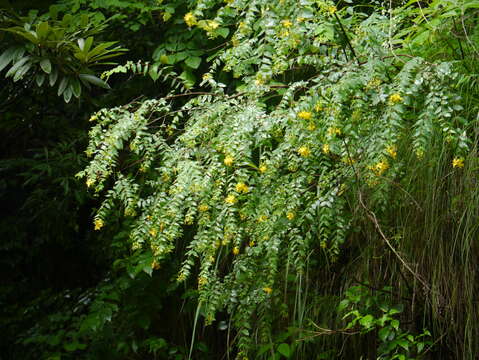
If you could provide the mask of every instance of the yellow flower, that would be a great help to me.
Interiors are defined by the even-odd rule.
[[[208,20],[206,25],[205,28],[206,31],[210,31],[214,30],[218,28],[220,24],[216,21],[212,20]]]
[[[152,269],[157,270],[160,268],[160,264],[155,260],[154,260],[151,265]]]
[[[286,216],[289,220],[293,220],[295,217],[295,213],[293,212],[288,212],[286,215]]]
[[[314,131],[316,128],[315,124],[311,122],[311,124],[310,122],[307,128],[309,131]]]
[[[87,187],[91,187],[94,183],[95,182],[94,180],[89,178],[89,179],[86,180],[86,183]]]
[[[311,155],[311,150],[306,146],[301,146],[297,151],[299,154],[300,155],[304,157],[307,157]]]
[[[242,193],[247,193],[249,190],[249,188],[245,183],[241,182],[236,185],[236,191]]]
[[[186,275],[183,273],[182,273],[178,275],[177,280],[179,282],[181,282],[185,280],[186,279]]]
[[[184,20],[188,27],[191,27],[197,24],[197,20],[195,16],[190,12],[184,16]]]
[[[289,28],[292,27],[293,23],[289,20],[282,20],[281,24],[282,22],[282,24],[285,28]]]
[[[208,283],[208,279],[204,276],[200,276],[198,279],[198,282],[199,286],[202,286]]]
[[[272,293],[273,289],[270,287],[265,287],[264,286],[263,291],[267,293],[268,295]]]
[[[95,219],[94,224],[94,230],[99,230],[104,226],[104,222],[103,220],[98,218],[99,219]]]
[[[268,216],[266,215],[262,215],[258,218],[258,222],[263,222],[267,220],[268,218]]]
[[[235,196],[231,194],[226,197],[225,202],[229,204],[235,204],[237,200]]]
[[[157,233],[157,230],[154,228],[153,228],[149,230],[149,234],[154,237],[156,237]]]
[[[399,103],[403,101],[403,99],[400,94],[396,93],[394,94],[392,94],[389,98],[390,103],[393,104]]]
[[[91,122],[96,121],[98,119],[97,115],[92,115],[89,120]]]
[[[327,131],[328,135],[332,136],[335,135],[341,135],[341,129],[337,127],[329,127]]]
[[[329,6],[327,9],[327,10],[329,13],[329,14],[333,15],[337,10],[336,6]]]
[[[455,169],[456,167],[459,168],[463,168],[464,166],[464,160],[461,156],[461,158],[454,158],[452,162],[452,165]]]
[[[263,166],[262,164],[259,168],[259,172],[261,173],[265,173],[267,170],[267,166],[263,164]]]
[[[224,161],[223,161],[226,166],[232,166],[233,162],[234,162],[234,158],[233,157],[228,155],[228,156],[225,157]]]
[[[382,175],[389,167],[389,165],[387,161],[386,160],[382,160],[376,164],[375,165],[373,169],[377,175]]]
[[[201,212],[205,212],[209,210],[209,206],[205,204],[201,204],[198,208],[199,211]]]
[[[307,111],[301,111],[297,114],[299,118],[306,120],[311,120],[312,118],[312,113]]]
[[[318,102],[315,106],[314,109],[316,112],[319,112],[323,110],[323,108],[322,104]]]
[[[329,154],[330,152],[330,145],[326,143],[327,144],[323,144],[322,149],[323,153],[325,154]]]
[[[253,241],[252,239],[249,243],[249,246],[252,247],[255,245],[254,239]]]
[[[235,256],[239,254],[240,252],[239,248],[236,246],[235,246],[232,251],[233,255],[235,255]]]
[[[285,29],[283,30],[279,33],[280,38],[281,37],[288,37],[289,35],[289,31],[288,31]]]
[[[212,74],[208,73],[206,73],[202,75],[202,79],[204,80],[208,80],[212,79]]]
[[[396,147],[391,145],[386,148],[387,153],[394,159],[396,158],[397,154],[397,152]]]

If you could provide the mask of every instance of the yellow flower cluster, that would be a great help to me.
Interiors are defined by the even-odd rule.
[[[86,180],[86,183],[87,187],[91,187],[94,183],[95,181],[93,179],[89,178]]]
[[[371,169],[378,175],[382,175],[389,167],[389,163],[385,160],[383,160],[374,165],[375,166]]]
[[[97,115],[92,115],[89,120],[91,122],[96,121],[98,119]]]
[[[235,256],[239,254],[240,252],[239,248],[236,246],[235,246],[232,251],[233,255],[235,255]]]
[[[327,131],[328,135],[332,136],[335,135],[341,135],[341,129],[337,127],[329,127]]]
[[[267,293],[268,295],[272,293],[273,289],[270,287],[265,287],[264,286],[263,291]]]
[[[389,98],[390,103],[393,104],[399,103],[403,101],[403,99],[400,94],[396,93],[394,94],[392,94]]]
[[[201,212],[205,212],[209,210],[209,206],[205,204],[201,204],[198,208],[199,211]]]
[[[249,191],[249,187],[244,183],[243,182],[239,182],[236,186],[236,191],[240,193],[247,193]]]
[[[232,166],[233,162],[234,162],[234,158],[233,157],[228,155],[228,156],[225,157],[224,161],[223,161],[226,166]]]
[[[94,230],[100,230],[104,225],[104,221],[101,219],[95,219],[94,224]]]
[[[300,118],[306,120],[311,120],[312,118],[312,113],[307,111],[301,111],[296,115]]]
[[[205,31],[210,32],[218,28],[220,24],[216,21],[212,20],[208,20],[204,26],[203,27],[203,28]]]
[[[154,237],[158,236],[157,235],[157,230],[154,228],[153,228],[149,230],[149,234]]]
[[[194,14],[190,12],[186,14],[185,13],[184,19],[185,23],[189,26],[187,27],[191,27],[197,24],[197,20]]]
[[[286,215],[286,216],[289,220],[293,220],[295,217],[295,213],[293,212],[288,212]]]
[[[268,218],[268,216],[266,215],[261,215],[260,217],[259,215],[258,222],[265,222]]]
[[[281,21],[282,25],[286,28],[288,28],[292,27],[293,23],[290,20],[286,19],[287,20],[283,20]]]
[[[452,162],[452,165],[455,169],[456,167],[459,168],[463,168],[464,166],[464,160],[461,156],[461,158],[454,158]]]
[[[258,169],[260,173],[265,173],[267,170],[267,166],[263,164],[258,168],[260,169]]]
[[[387,153],[394,159],[395,159],[397,155],[397,151],[396,147],[391,145],[386,148]]]
[[[329,13],[331,15],[335,14],[337,10],[336,6],[329,6],[327,10]]]
[[[301,146],[297,151],[299,155],[301,155],[303,157],[307,157],[311,155],[311,150],[306,146]]]
[[[198,279],[198,282],[199,286],[203,286],[208,283],[208,279],[204,276],[200,276]]]
[[[231,194],[226,197],[225,202],[232,205],[235,204],[237,200],[235,196]]]
[[[326,143],[327,144],[323,144],[322,149],[323,153],[325,154],[329,154],[330,152],[330,145]]]

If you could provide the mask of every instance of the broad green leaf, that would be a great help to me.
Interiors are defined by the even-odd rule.
[[[289,358],[291,354],[291,350],[289,344],[285,343],[281,343],[278,347],[277,350],[279,353],[287,358]]]
[[[40,87],[42,86],[46,77],[45,75],[46,74],[41,73],[37,74],[35,78],[36,82],[36,84]]]
[[[362,317],[359,321],[360,324],[365,327],[368,328],[372,327],[374,323],[374,317],[371,315],[367,315],[363,317]]]
[[[31,61],[26,63],[20,68],[18,69],[13,78],[13,81],[16,82],[21,79],[22,79],[25,74],[29,71],[32,65]]]
[[[72,94],[73,93],[72,90],[71,83],[65,90],[63,94],[64,100],[67,104],[71,100]]]
[[[8,77],[12,76],[16,73],[19,68],[23,66],[26,62],[30,60],[30,56],[25,56],[13,64],[13,65],[10,69],[5,76]]]
[[[48,22],[41,22],[41,23],[37,25],[36,31],[38,39],[42,40],[47,38],[47,37],[49,30],[50,26],[49,28]]]
[[[41,68],[45,73],[50,74],[52,68],[50,60],[47,58],[44,59],[40,61],[40,66]]]
[[[224,27],[220,28],[214,31],[222,37],[225,38],[229,35],[229,30],[230,29]]]
[[[55,68],[53,68],[53,69],[49,75],[49,85],[53,87],[56,82],[58,77],[58,70]]]
[[[57,93],[58,96],[61,96],[65,90],[67,86],[68,82],[68,78],[64,76],[60,82]]]
[[[74,78],[76,79],[71,79],[70,84],[71,82],[71,87],[73,95],[77,98],[79,98],[81,94],[81,85],[78,79]]]
[[[106,82],[99,78],[93,75],[87,74],[80,74],[79,77],[82,80],[92,84],[106,89],[110,89],[110,87]]]
[[[192,56],[193,57],[188,57],[185,61],[186,65],[193,69],[197,69],[200,65],[201,63],[201,59],[200,57]]]
[[[2,71],[15,57],[18,50],[18,48],[14,47],[10,47],[1,54],[0,59],[0,71]]]

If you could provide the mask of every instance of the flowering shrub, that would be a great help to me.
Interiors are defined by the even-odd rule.
[[[91,155],[90,165],[78,175],[105,200],[95,216],[94,228],[100,231],[114,219],[128,219],[129,245],[133,259],[142,259],[156,269],[184,249],[175,282],[196,278],[201,313],[207,324],[213,324],[219,311],[227,311],[239,335],[238,351],[240,358],[254,351],[253,332],[259,331],[261,342],[274,319],[265,314],[281,301],[281,292],[289,287],[284,274],[292,274],[300,285],[311,257],[324,266],[335,263],[349,247],[356,219],[390,200],[398,189],[394,186],[408,174],[411,156],[420,164],[439,138],[452,158],[451,169],[463,167],[471,144],[462,112],[461,99],[456,90],[457,76],[450,62],[431,63],[420,57],[404,55],[392,44],[401,44],[400,24],[385,14],[377,13],[367,16],[350,8],[337,9],[332,2],[305,0],[299,4],[295,1],[233,0],[211,6],[211,2],[199,1],[183,17],[186,27],[198,27],[214,38],[220,29],[228,29],[230,40],[213,58],[201,84],[207,91],[149,100],[100,111],[94,115],[87,154]],[[220,81],[228,75],[237,80],[233,89]],[[301,322],[296,312],[283,314],[294,322]],[[211,19],[204,16],[206,8],[217,9]]]

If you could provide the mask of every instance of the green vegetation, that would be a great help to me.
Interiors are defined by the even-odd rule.
[[[5,209],[0,225],[2,270],[6,274],[0,297],[2,330],[1,353],[11,359],[473,359],[479,351],[476,269],[479,207],[477,140],[479,113],[479,0],[416,1],[228,0],[141,0],[59,0],[39,3],[35,9],[0,1],[0,70],[4,85],[0,91],[2,148],[0,192]]]

